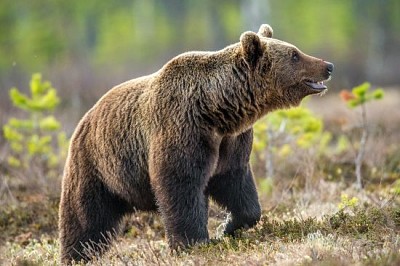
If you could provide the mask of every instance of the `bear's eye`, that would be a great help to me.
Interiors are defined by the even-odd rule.
[[[294,62],[298,62],[300,58],[299,55],[300,54],[296,51],[293,51],[292,54],[292,61]]]

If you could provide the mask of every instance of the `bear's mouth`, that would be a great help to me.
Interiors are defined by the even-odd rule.
[[[313,90],[322,91],[327,89],[327,86],[323,82],[327,80],[319,81],[313,81],[308,79],[304,81],[305,84],[313,89]]]

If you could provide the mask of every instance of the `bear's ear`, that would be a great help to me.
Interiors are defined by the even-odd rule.
[[[273,30],[271,26],[267,24],[262,24],[259,29],[258,34],[259,35],[263,37],[272,38],[273,34]]]
[[[253,32],[247,31],[242,34],[240,38],[242,49],[243,56],[246,62],[252,70],[253,69],[254,69],[256,65],[258,60],[263,54],[263,50],[260,38],[257,34]]]

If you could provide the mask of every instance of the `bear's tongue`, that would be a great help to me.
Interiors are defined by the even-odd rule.
[[[327,89],[327,88],[321,80],[321,82],[313,83],[315,82],[310,82],[306,81],[305,83],[309,86],[313,88],[313,89],[320,90]]]

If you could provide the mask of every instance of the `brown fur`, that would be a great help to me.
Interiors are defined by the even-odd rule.
[[[72,138],[63,180],[59,220],[62,262],[69,263],[73,260],[89,260],[81,244],[86,242],[99,243],[108,241],[107,233],[116,229],[121,218],[126,214],[139,210],[160,212],[164,221],[169,243],[172,248],[208,241],[207,222],[208,196],[232,213],[232,220],[227,224],[225,232],[230,235],[238,228],[254,226],[260,216],[260,207],[249,163],[252,141],[252,124],[271,110],[298,105],[305,96],[318,92],[304,84],[304,80],[320,81],[328,78],[327,63],[302,53],[294,46],[272,38],[272,29],[267,25],[262,25],[258,34],[251,32],[243,33],[239,42],[216,52],[192,52],[179,55],[154,74],[128,81],[112,89],[82,118]],[[298,51],[300,59],[297,63],[292,60],[292,51]],[[94,244],[95,251],[101,252],[100,248]]]

